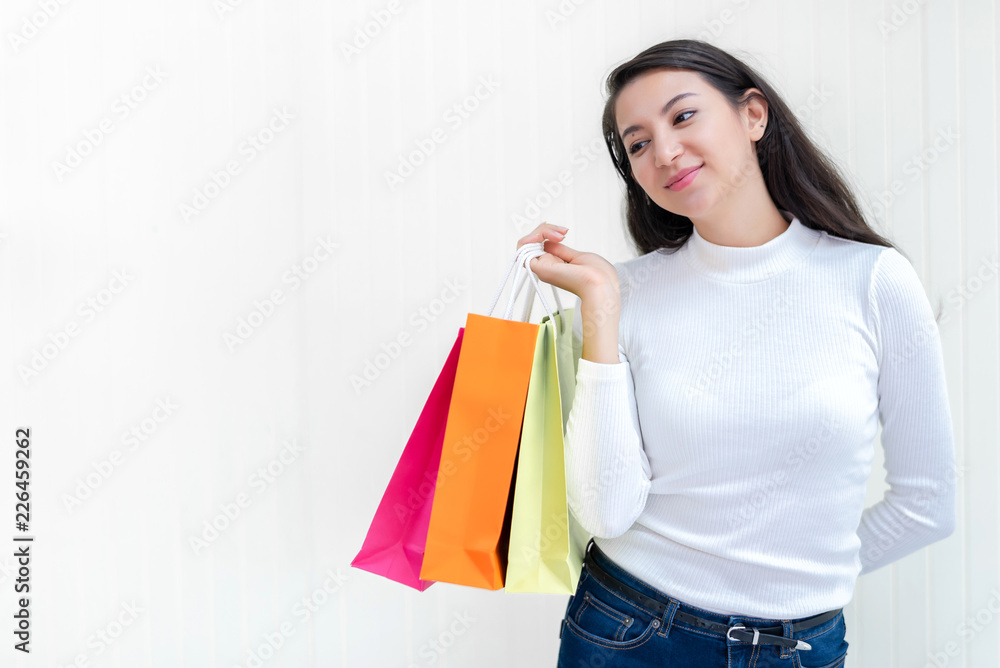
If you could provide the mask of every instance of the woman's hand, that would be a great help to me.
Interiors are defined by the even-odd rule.
[[[577,251],[561,243],[568,228],[556,226],[543,222],[530,233],[519,240],[517,245],[518,249],[525,244],[544,241],[544,255],[531,259],[529,266],[539,279],[546,283],[568,291],[589,302],[606,303],[609,298],[616,302],[619,294],[618,274],[614,266],[602,257],[594,253]]]
[[[577,295],[581,300],[581,313],[583,330],[582,359],[597,363],[615,364],[620,362],[618,351],[618,325],[621,308],[619,282],[617,271],[613,265],[595,253],[577,251],[561,243],[564,229],[544,222],[518,241],[518,248],[527,243],[544,241],[546,254],[530,259],[529,268],[544,282]]]

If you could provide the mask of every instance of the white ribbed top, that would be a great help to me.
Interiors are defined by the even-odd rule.
[[[954,444],[939,333],[924,288],[910,263],[897,250],[836,237],[807,227],[788,211],[781,212],[791,225],[774,239],[753,248],[711,244],[696,232],[676,254],[653,252],[618,264],[622,301],[617,365],[579,360],[574,398],[567,425],[566,462],[570,508],[601,549],[628,571],[679,600],[720,614],[793,619],[845,606],[852,598],[856,578],[951,534],[955,525],[955,475]],[[889,489],[879,503],[863,508],[879,422]],[[581,337],[580,303],[577,299],[575,329]]]

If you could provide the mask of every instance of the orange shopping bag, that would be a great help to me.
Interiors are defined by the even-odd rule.
[[[526,244],[518,250],[486,316],[470,313],[467,318],[449,409],[420,578],[495,590],[504,586],[508,547],[513,477],[539,325],[509,319],[519,290],[512,288],[504,318],[490,317],[511,272],[520,263],[527,264],[530,251],[536,251],[543,244]],[[537,286],[537,280],[528,267],[528,273]]]

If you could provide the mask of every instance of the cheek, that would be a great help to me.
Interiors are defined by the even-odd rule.
[[[654,166],[650,160],[640,160],[633,164],[633,172],[639,184],[646,190],[655,190],[657,186],[657,182],[660,177],[659,170]]]

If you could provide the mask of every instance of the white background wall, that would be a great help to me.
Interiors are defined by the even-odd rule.
[[[422,594],[349,566],[424,400],[468,311],[483,314],[522,233],[515,214],[570,226],[567,244],[617,261],[631,256],[621,224],[619,188],[599,136],[603,78],[614,66],[659,40],[702,36],[759,67],[848,175],[877,227],[898,242],[919,271],[932,303],[950,313],[941,326],[960,465],[960,527],[951,538],[860,579],[847,615],[850,666],[945,666],[995,666],[1000,643],[998,548],[998,377],[997,200],[997,9],[989,0],[915,2],[728,0],[673,2],[387,0],[333,3],[303,0],[180,0],[170,2],[7,0],[0,12],[0,346],[4,356],[0,401],[0,502],[8,522],[0,532],[0,666],[243,667],[286,624],[291,633],[261,666],[448,667],[554,666],[566,597],[488,592],[439,583]],[[14,429],[32,427],[32,654],[13,651]],[[411,339],[369,385],[356,389],[350,380],[402,333]],[[189,542],[242,494],[250,501],[219,535],[197,552]],[[436,131],[444,140],[399,184],[385,178]],[[303,450],[268,484],[253,476],[292,441]],[[566,169],[572,183],[536,213],[529,206]],[[870,479],[869,506],[885,488],[879,464]],[[258,324],[237,346],[226,342],[247,318]],[[460,284],[457,300],[438,310],[449,282]],[[437,313],[425,328],[413,317],[423,308]],[[306,620],[301,599],[322,600]],[[241,170],[227,180],[219,175],[231,161]],[[450,111],[455,104],[476,107],[463,118]],[[310,270],[299,283],[288,280],[297,266]],[[434,639],[450,644],[442,653],[427,650]]]

